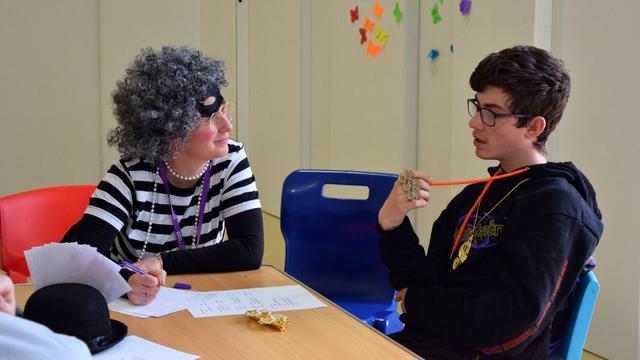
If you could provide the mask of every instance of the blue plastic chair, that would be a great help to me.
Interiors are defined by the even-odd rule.
[[[388,271],[380,259],[376,224],[377,214],[397,179],[396,175],[379,173],[324,170],[295,170],[284,180],[281,209],[281,228],[286,244],[285,272],[291,275],[363,321],[386,334],[401,330],[403,325],[398,319],[397,304],[393,301],[394,291],[389,284]],[[324,197],[322,188],[328,184],[368,187],[369,196],[365,200]]]
[[[600,286],[595,275],[592,271],[588,271],[580,277],[575,289],[575,301],[564,332],[559,346],[550,357],[551,360],[577,360],[581,359],[584,345],[587,336],[588,330],[599,292]]]

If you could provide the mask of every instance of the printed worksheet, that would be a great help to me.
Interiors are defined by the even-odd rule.
[[[209,300],[189,304],[186,309],[196,318],[202,317],[244,314],[248,310],[262,310],[279,311],[298,310],[325,307],[327,306],[299,284],[286,286],[255,288],[222,291],[208,292]]]

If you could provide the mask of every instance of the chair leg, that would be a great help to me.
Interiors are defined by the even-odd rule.
[[[382,318],[374,318],[372,326],[376,329],[386,335],[389,322],[387,319]]]

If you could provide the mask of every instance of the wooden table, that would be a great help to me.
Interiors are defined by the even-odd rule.
[[[271,327],[263,326],[241,315],[215,317],[195,318],[186,310],[158,318],[138,318],[111,311],[111,317],[128,325],[129,333],[179,350],[198,355],[204,359],[415,359],[417,356],[377,331],[364,324],[320,295],[310,290],[317,297],[329,306],[323,308],[283,312],[291,322],[284,333]],[[167,284],[172,284],[177,281],[193,284],[193,290],[204,291],[288,285],[299,283],[289,276],[270,266],[262,266],[259,270],[241,272],[204,274],[178,275],[168,277]],[[30,284],[16,285],[17,303],[22,307],[33,290]]]

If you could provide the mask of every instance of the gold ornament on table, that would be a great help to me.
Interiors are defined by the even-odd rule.
[[[281,314],[273,314],[269,311],[265,310],[250,310],[245,313],[245,316],[250,318],[254,320],[259,324],[263,325],[267,325],[275,327],[282,332],[284,332],[289,323],[289,322],[286,316]]]
[[[414,178],[410,170],[405,170],[399,175],[398,180],[408,197],[410,201],[418,200],[420,197],[419,189]]]

